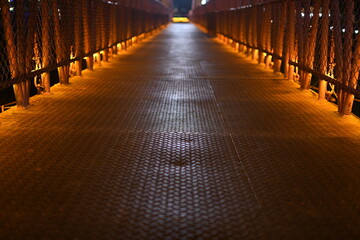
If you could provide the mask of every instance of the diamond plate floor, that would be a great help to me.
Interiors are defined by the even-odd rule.
[[[72,79],[72,86],[54,86],[52,96],[37,96],[32,99],[33,106],[27,110],[12,109],[0,115],[0,239],[357,239],[360,235],[360,139],[359,120],[352,118],[339,118],[333,105],[317,101],[310,93],[299,91],[296,86],[252,63],[211,39],[189,24],[173,24],[159,35],[129,50],[92,72],[85,72],[84,77]]]

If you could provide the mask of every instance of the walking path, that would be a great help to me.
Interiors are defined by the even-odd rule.
[[[12,109],[0,115],[0,239],[350,239],[360,235],[360,121],[354,117],[342,118],[336,114],[336,108],[327,102],[320,102],[310,93],[300,91],[297,86],[245,59],[202,33],[191,24],[172,24],[159,35],[134,47],[92,72],[85,71],[84,76],[73,78],[71,86],[54,86],[52,96],[37,96],[32,99],[33,106],[27,110]]]

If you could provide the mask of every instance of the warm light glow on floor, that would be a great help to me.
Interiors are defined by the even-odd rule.
[[[188,18],[186,17],[173,17],[172,20],[174,23],[186,23],[190,22]]]

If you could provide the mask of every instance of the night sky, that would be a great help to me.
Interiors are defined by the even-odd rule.
[[[176,12],[174,13],[177,14],[187,14],[190,9],[191,9],[192,1],[193,0],[174,0],[174,7]]]

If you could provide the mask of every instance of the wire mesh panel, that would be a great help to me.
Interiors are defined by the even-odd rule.
[[[34,83],[41,91],[50,92],[50,71],[57,69],[60,83],[68,84],[70,75],[81,75],[83,57],[86,58],[87,68],[92,69],[94,62],[99,64],[103,61],[107,61],[110,54],[117,53],[118,44],[155,29],[168,22],[170,10],[163,5],[153,0],[141,1],[114,0],[9,0],[0,0],[1,15],[0,30],[0,90],[13,85],[16,99],[18,106],[29,106],[29,93],[30,85]]]
[[[360,2],[353,0],[277,0],[252,2],[240,3],[233,2],[232,9],[214,8],[216,1],[211,4],[194,9],[192,21],[214,31],[221,36],[236,42],[238,50],[252,56],[267,67],[272,67],[275,72],[283,72],[286,78],[292,79],[300,84],[303,89],[313,88],[319,91],[319,99],[336,99],[340,114],[350,114],[355,97],[360,97],[359,77],[360,63],[360,39],[359,32]],[[210,20],[217,11],[216,23]]]

